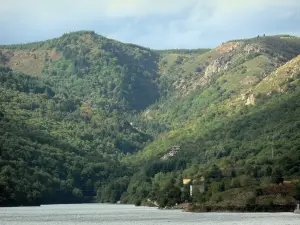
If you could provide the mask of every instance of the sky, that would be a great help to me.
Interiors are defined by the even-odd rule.
[[[300,0],[7,0],[0,0],[0,44],[9,44],[33,42],[58,37],[65,33],[81,30],[93,30],[98,34],[124,42],[136,44],[156,49],[181,48],[208,48],[215,47],[223,42],[234,39],[247,38],[260,35],[290,34],[300,36]]]

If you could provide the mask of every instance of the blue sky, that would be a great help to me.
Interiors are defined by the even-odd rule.
[[[191,48],[214,47],[223,42],[233,39],[251,37],[264,34],[269,35],[286,33],[300,36],[300,0],[8,0],[10,1],[0,0],[0,44],[24,43],[43,40],[58,37],[67,32],[81,30],[93,30],[97,33],[120,41],[133,43],[156,49],[179,48]]]

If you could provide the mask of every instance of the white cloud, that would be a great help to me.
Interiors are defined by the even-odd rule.
[[[183,1],[165,0],[50,0],[12,0],[1,3],[0,13],[13,14],[15,16],[19,16],[14,13],[20,13],[39,20],[42,21],[76,20],[80,19],[82,21],[89,20],[109,19],[127,17],[143,17],[158,14],[169,14],[176,13],[188,6],[195,3],[196,0]]]
[[[237,14],[258,12],[262,13],[270,8],[278,7],[284,9],[299,9],[300,4],[299,0],[50,0],[14,0],[6,1],[2,0],[0,11],[3,16],[3,13],[16,17],[24,15],[28,16],[23,19],[33,18],[39,21],[84,20],[91,20],[108,19],[128,17],[144,17],[154,15],[167,15],[179,13],[187,7],[191,7],[191,16],[202,17],[202,19],[208,19],[217,21],[221,19],[230,18]],[[205,14],[207,9],[213,12],[213,18],[205,18],[201,16],[201,13]],[[287,13],[283,11],[281,14]],[[3,19],[2,15],[0,18]]]
[[[172,21],[172,28],[160,31],[163,37],[169,37],[168,41],[166,45],[173,48],[177,46],[192,47],[203,47],[208,46],[212,47],[217,45],[224,41],[231,39],[253,36],[264,33],[270,34],[287,33],[299,33],[300,29],[295,30],[295,28],[300,22],[299,14],[300,10],[300,1],[298,0],[247,0],[213,0],[211,1],[198,1],[183,20]],[[151,34],[142,37],[151,42]]]
[[[237,38],[249,35],[255,35],[259,32],[274,33],[288,32],[299,33],[296,26],[290,24],[300,23],[300,0],[294,0],[50,0],[13,0],[7,1],[2,0],[0,11],[0,25],[9,34],[1,34],[0,41],[14,34],[19,29],[23,30],[38,31],[48,37],[72,30],[81,29],[92,29],[101,34],[128,42],[133,42],[153,47],[174,47],[187,46],[196,47],[211,46],[224,41],[228,38]],[[102,26],[113,21],[115,22],[112,28],[108,30]]]

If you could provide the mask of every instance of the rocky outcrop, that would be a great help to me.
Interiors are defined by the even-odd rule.
[[[255,105],[255,100],[256,100],[254,96],[254,94],[251,94],[247,99],[245,105]]]
[[[247,44],[246,46],[245,44],[244,51],[247,52],[248,54],[250,53],[254,53],[252,52],[258,53],[262,51],[262,47],[258,44]]]
[[[254,94],[249,92],[241,95],[241,99],[245,102],[245,105],[255,105],[256,100]]]
[[[223,54],[213,61],[206,67],[204,77],[206,78],[210,77],[213,73],[217,73],[222,71],[228,69],[228,68],[231,63],[232,54]]]
[[[228,53],[233,51],[237,48],[243,43],[241,42],[227,42],[225,43],[224,43],[221,45],[217,47],[216,46],[216,51],[220,52],[221,53]]]

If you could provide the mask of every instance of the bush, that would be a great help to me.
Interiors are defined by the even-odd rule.
[[[241,74],[245,74],[247,71],[246,67],[245,69],[244,67],[241,71]]]
[[[77,188],[74,188],[72,192],[73,195],[78,198],[82,198],[83,196],[83,194],[81,190]]]
[[[197,67],[195,71],[195,72],[200,73],[203,71],[201,67]]]
[[[183,57],[182,56],[178,56],[175,62],[177,63],[175,64],[181,64],[183,61]]]
[[[274,169],[271,175],[271,182],[277,184],[282,183],[283,181],[282,173],[281,170],[280,171],[277,167],[276,169]]]
[[[140,199],[136,199],[134,203],[135,206],[141,206],[142,201]]]

